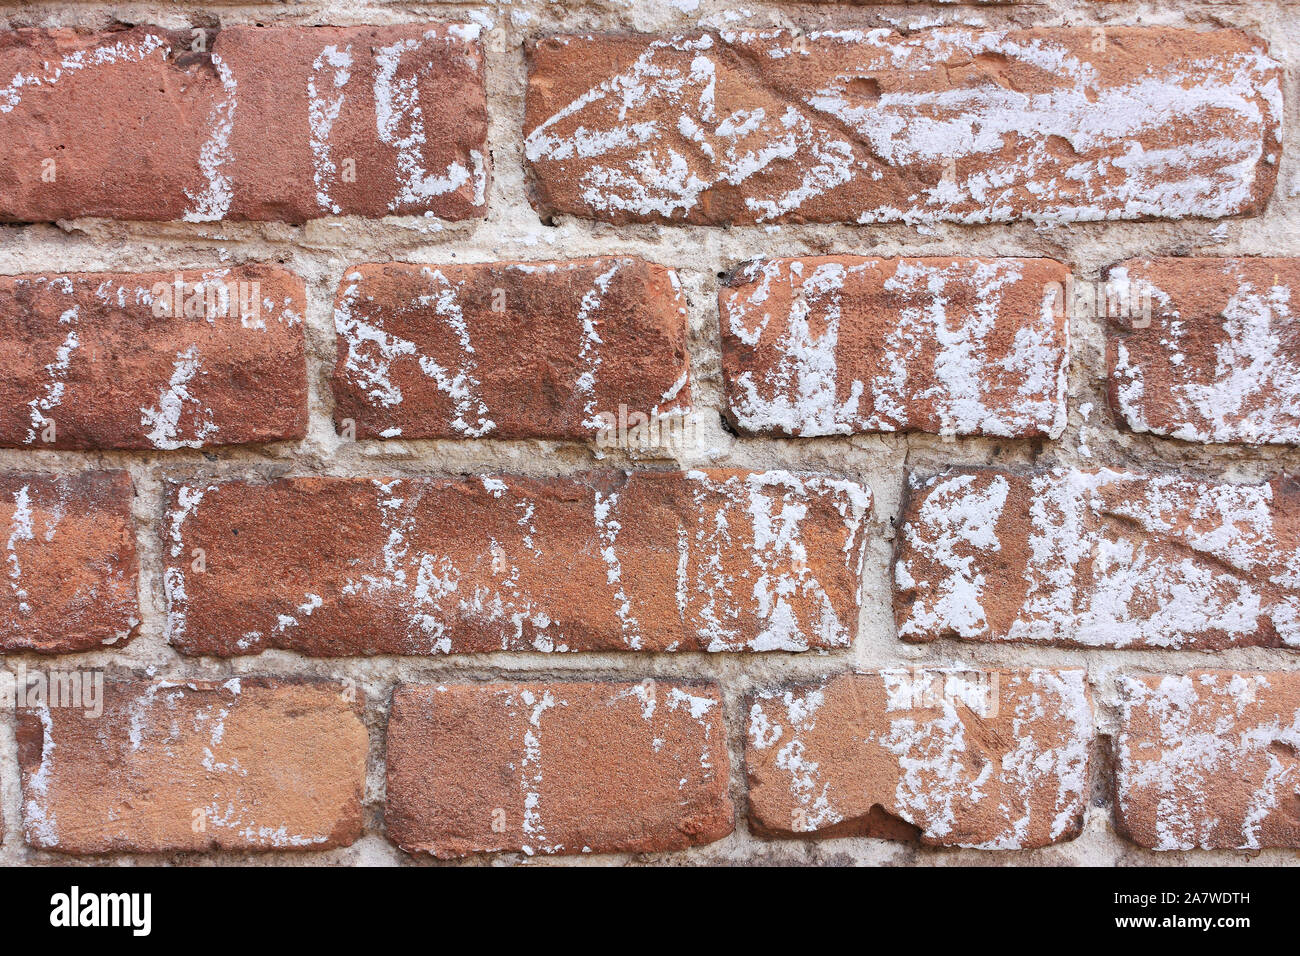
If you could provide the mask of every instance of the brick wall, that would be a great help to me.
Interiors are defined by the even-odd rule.
[[[729,862],[1291,863],[1300,844],[1300,326],[1300,186],[1294,130],[1300,6],[1289,2],[754,3],[743,9],[713,0],[506,0],[480,4],[0,5],[0,298],[0,677],[9,696],[0,718],[0,863],[159,854],[166,860],[411,864],[442,860]]]

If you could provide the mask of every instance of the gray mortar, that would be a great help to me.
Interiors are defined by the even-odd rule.
[[[917,646],[897,640],[890,601],[891,519],[897,514],[905,469],[933,473],[953,464],[1116,466],[1251,483],[1300,470],[1300,449],[1200,445],[1121,432],[1106,404],[1102,326],[1094,321],[1072,323],[1069,428],[1057,442],[980,440],[898,435],[798,440],[737,439],[722,429],[715,276],[752,257],[814,254],[1048,256],[1064,262],[1081,278],[1097,278],[1109,264],[1137,255],[1300,256],[1300,143],[1296,62],[1300,47],[1300,3],[1054,0],[1005,4],[884,4],[752,2],[735,8],[716,0],[503,0],[484,4],[430,3],[135,4],[59,3],[19,6],[0,0],[0,17],[7,26],[104,28],[115,20],[174,27],[242,24],[378,24],[436,19],[478,22],[484,27],[493,172],[487,220],[453,224],[415,218],[327,218],[298,227],[281,224],[162,224],[83,219],[46,226],[0,227],[0,273],[166,270],[258,261],[279,262],[306,279],[310,412],[309,436],[301,442],[194,452],[137,453],[0,450],[0,470],[69,471],[124,467],[135,480],[142,626],[127,647],[58,657],[11,653],[4,660],[29,668],[103,668],[109,677],[147,674],[178,680],[254,675],[306,675],[353,680],[365,691],[370,744],[363,838],[349,848],[325,852],[218,853],[73,858],[31,849],[24,844],[13,713],[0,713],[0,806],[5,820],[0,863],[446,864],[409,857],[388,841],[383,826],[383,738],[392,687],[403,680],[714,678],[722,685],[729,731],[737,831],[722,841],[681,853],[544,858],[510,854],[472,858],[466,864],[601,864],[784,863],[1090,865],[1296,865],[1297,851],[1154,853],[1133,846],[1115,833],[1099,758],[1093,758],[1094,797],[1079,839],[1042,850],[999,852],[935,849],[863,838],[769,842],[752,836],[745,823],[744,699],[749,692],[842,671],[903,664],[1086,667],[1094,688],[1099,736],[1115,733],[1116,674],[1205,668],[1300,670],[1300,654],[1282,649],[1240,648],[1216,652],[1065,649],[943,641]],[[1066,225],[687,227],[607,225],[560,217],[553,227],[542,223],[525,198],[521,135],[525,84],[523,40],[555,33],[629,30],[660,32],[737,26],[918,28],[940,24],[1237,27],[1263,38],[1286,68],[1284,146],[1278,187],[1264,214],[1254,219]],[[796,654],[491,653],[448,656],[317,659],[279,650],[231,660],[183,657],[163,641],[163,485],[170,478],[303,475],[566,474],[595,467],[680,467],[783,468],[845,475],[866,482],[874,493],[858,638],[850,650]],[[363,261],[461,262],[558,259],[625,253],[677,268],[689,302],[692,375],[701,449],[677,460],[633,459],[580,443],[500,440],[343,442],[334,434],[329,377],[334,363],[333,296],[346,266]]]

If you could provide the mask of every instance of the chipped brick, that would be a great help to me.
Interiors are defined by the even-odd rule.
[[[835,676],[817,685],[757,694],[749,704],[746,758],[751,823],[762,836],[829,837],[856,835],[919,840],[929,844],[995,849],[1031,849],[1076,837],[1083,827],[1093,726],[1090,698],[1082,670],[985,671],[917,668]]]

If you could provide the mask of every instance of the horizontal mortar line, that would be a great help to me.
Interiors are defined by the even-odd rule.
[[[635,467],[657,470],[673,467],[731,467],[749,451],[769,456],[774,449],[787,453],[783,467],[822,465],[815,456],[850,445],[849,451],[870,455],[879,450],[853,443],[881,442],[883,454],[950,455],[953,467],[974,466],[1000,470],[1055,467],[1059,462],[1050,452],[1064,452],[1080,468],[1121,468],[1138,471],[1227,467],[1286,467],[1300,464],[1300,447],[1280,445],[1235,445],[1185,442],[1179,439],[1087,425],[1090,430],[1087,446],[1091,449],[1105,441],[1125,440],[1151,446],[1147,449],[1115,449],[1116,454],[1103,454],[1101,448],[1086,459],[1079,453],[1083,443],[1044,439],[965,436],[950,443],[929,432],[866,432],[832,436],[807,437],[719,435],[732,447],[721,457],[709,460],[706,448],[676,457],[635,458],[617,449],[604,449],[605,460],[594,457],[599,448],[594,441],[540,438],[506,439],[403,438],[390,441],[365,439],[319,447],[311,437],[256,445],[211,445],[200,448],[172,450],[114,449],[45,449],[38,446],[0,447],[0,468],[11,462],[41,471],[80,465],[106,467],[115,462],[153,468],[194,466],[201,471],[257,466],[297,468],[301,455],[325,459],[313,474],[327,473],[332,468],[355,470],[372,462],[387,467],[426,467],[439,464],[435,456],[446,452],[449,460],[468,451],[501,456],[501,464],[516,465],[519,453],[551,455],[587,453],[594,468]],[[1012,452],[1027,451],[1037,456],[1031,463],[1016,460],[986,461],[989,452]],[[1159,458],[1135,465],[1130,456],[1143,451],[1178,454],[1180,458]],[[694,417],[722,416],[723,406],[693,406]],[[309,422],[318,426],[333,430],[333,417],[322,416]],[[585,466],[588,462],[559,462],[562,470]],[[495,463],[483,460],[463,467],[486,467]],[[835,471],[846,472],[858,466],[837,465]],[[221,455],[215,462],[205,455]]]
[[[433,658],[416,655],[386,655],[322,658],[279,649],[269,653],[294,656],[263,663],[253,657],[235,658],[172,656],[168,661],[116,659],[108,649],[47,656],[30,652],[12,653],[0,658],[0,672],[20,665],[29,672],[67,670],[103,670],[110,679],[223,680],[235,677],[307,677],[322,680],[358,676],[381,682],[444,675],[490,680],[510,676],[527,676],[533,679],[593,680],[614,676],[620,681],[700,679],[726,683],[813,678],[911,668],[1004,670],[1026,667],[1086,669],[1090,678],[1108,681],[1114,676],[1139,673],[1183,673],[1189,670],[1300,670],[1300,653],[1283,649],[1238,648],[1189,659],[1194,651],[1098,649],[1095,657],[1068,657],[1068,650],[1045,648],[1035,660],[981,659],[951,655],[855,660],[849,648],[826,652],[721,652],[715,656],[694,652],[575,652],[571,663],[514,656],[520,652],[484,652]],[[1240,654],[1251,651],[1270,650],[1281,655],[1271,660],[1242,659]],[[1160,655],[1156,660],[1124,660],[1122,655]],[[407,674],[393,676],[394,667],[407,668]],[[614,653],[627,656],[622,662],[609,659]],[[162,668],[152,675],[143,673],[149,667]],[[767,668],[782,668],[778,674],[767,674]]]
[[[937,249],[951,249],[950,254],[1020,256],[1058,259],[1061,253],[1042,238],[1043,230],[1024,223],[970,226],[935,225],[946,233],[936,237],[920,236],[913,227],[895,225],[871,226],[848,224],[780,224],[779,241],[796,247],[787,252],[765,249],[759,254],[731,250],[753,240],[770,246],[774,236],[761,226],[702,226],[647,224],[613,227],[601,221],[566,217],[563,226],[538,228],[541,220],[495,221],[439,221],[442,229],[413,235],[388,219],[312,220],[316,228],[378,226],[389,234],[334,244],[310,241],[303,234],[279,238],[256,234],[219,237],[201,233],[197,224],[187,227],[166,222],[102,219],[88,220],[86,225],[108,231],[131,230],[127,241],[181,245],[212,242],[215,248],[233,249],[238,244],[262,243],[272,250],[294,249],[328,258],[349,252],[385,255],[389,250],[442,249],[482,230],[529,229],[539,235],[555,228],[557,240],[597,244],[609,249],[662,248],[680,257],[682,240],[710,237],[724,261],[824,254],[882,256],[907,255],[909,246],[918,246],[917,254],[942,255]],[[1207,237],[1199,256],[1295,256],[1300,240],[1282,241],[1263,231],[1283,221],[1268,213],[1250,219],[1118,221],[1069,224],[1071,234],[1095,240],[1146,231],[1169,237],[1152,243],[1150,236],[1128,239],[1135,251],[1098,255],[1098,261],[1112,263],[1165,250],[1187,249],[1187,235],[1168,236],[1170,225],[1211,230],[1226,224],[1254,229],[1260,234],[1252,247],[1249,234],[1237,237],[1227,248]],[[835,243],[860,243],[870,230],[874,241],[900,247],[900,251],[820,251],[830,233]],[[519,249],[539,259],[538,245],[507,234],[485,241],[484,245]],[[255,233],[260,226],[306,230],[306,226],[272,222],[248,224],[231,222],[232,231]],[[0,229],[40,228],[48,223],[0,224]],[[972,245],[986,241],[1008,251],[972,250]],[[74,233],[68,236],[90,244],[103,240],[91,235]],[[624,230],[625,236],[604,235],[611,227]],[[1048,229],[1067,229],[1065,224]]]

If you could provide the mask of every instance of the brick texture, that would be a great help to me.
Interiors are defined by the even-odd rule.
[[[1081,829],[1088,791],[1088,769],[1093,731],[1090,699],[1083,670],[972,671],[916,668],[835,676],[819,684],[757,694],[749,703],[745,757],[751,824],[764,835],[782,837],[863,835],[987,849],[1023,849],[1075,838]]]
[[[742,433],[808,436],[917,430],[948,435],[1058,436],[1065,426],[1067,339],[1065,310],[1053,306],[1052,290],[1065,287],[1066,267],[1049,260],[999,259],[925,259],[885,260],[838,256],[753,262],[736,272],[719,295],[723,362],[730,419]]]
[[[1156,850],[1300,848],[1300,677],[1297,673],[1196,671],[1183,675],[1124,676],[1116,759],[1116,823],[1127,838]]]
[[[223,682],[105,682],[102,715],[89,714],[85,709],[48,706],[21,708],[18,732],[26,840],[33,846],[72,854],[221,850],[319,849],[347,845],[359,837],[367,736],[359,715],[362,703],[359,693],[340,683],[234,679]]]
[[[849,29],[795,35],[782,31],[728,31],[721,34],[562,36],[542,39],[529,48],[530,70],[524,132],[534,205],[540,211],[616,222],[758,223],[769,222],[1003,222],[1022,219],[1056,223],[1115,219],[1213,217],[1259,212],[1273,189],[1280,157],[1281,69],[1259,41],[1239,32],[1115,27],[1104,30],[1057,27],[1009,31],[918,30],[905,36]]]
[[[208,32],[198,53],[192,33],[141,26],[99,33],[24,29],[0,32],[0,140],[10,145],[0,169],[0,222],[47,221],[87,216],[142,220],[280,220],[294,223],[334,214],[370,216],[429,213],[453,220],[483,215],[488,171],[483,60],[475,25],[416,24],[378,27],[229,27]]]
[[[1108,347],[1111,403],[1129,429],[1195,442],[1300,444],[1300,323],[1296,317],[1293,293],[1300,294],[1300,259],[1219,259],[1187,258],[1131,261],[1111,270],[1109,277],[1118,299],[1131,307],[1112,319]]]
[[[516,0],[480,4],[210,3],[121,11],[97,2],[0,6],[0,702],[1,866],[47,865],[80,853],[110,867],[154,859],[176,865],[1157,865],[1300,864],[1300,127],[1283,121],[1300,67],[1300,1],[1139,3],[1080,0],[837,0],[749,5]]]
[[[1278,479],[1266,484],[1215,484],[1176,476],[1062,469],[1033,473],[993,471],[953,472],[912,483],[895,564],[895,605],[900,637],[917,642],[950,636],[975,641],[1011,641],[1072,646],[1218,649],[1233,646],[1300,647],[1300,599],[1293,571],[1300,559],[1300,489],[1292,479]]]
[[[175,487],[170,498],[166,580],[169,639],[185,653],[235,655],[278,646],[316,655],[456,653],[516,650],[740,651],[848,647],[856,631],[865,515],[870,495],[854,482],[784,473],[704,472],[609,472],[564,479],[482,476],[463,480],[302,478],[263,484],[240,482]]]
[[[45,274],[0,278],[0,398],[0,444],[17,447],[97,449],[172,449],[302,438],[307,430],[306,365],[302,326],[306,300],[302,280],[285,270],[262,267],[137,274]]]
[[[632,258],[554,263],[497,263],[477,265],[364,265],[348,272],[335,304],[338,357],[334,378],[336,424],[352,421],[358,438],[587,438],[612,427],[636,412],[648,418],[690,409],[685,300],[673,271]]]
[[[125,472],[89,472],[80,474],[53,475],[9,473],[0,478],[0,527],[5,528],[4,587],[0,587],[0,652],[31,651],[46,653],[81,651],[127,642],[138,624],[136,540],[131,517],[134,484]]]
[[[409,852],[446,857],[501,851],[552,854],[668,851],[716,841],[733,831],[733,809],[727,793],[728,761],[720,695],[717,686],[647,681],[640,683],[551,683],[401,686],[395,691],[387,738],[387,825],[394,842]]]

